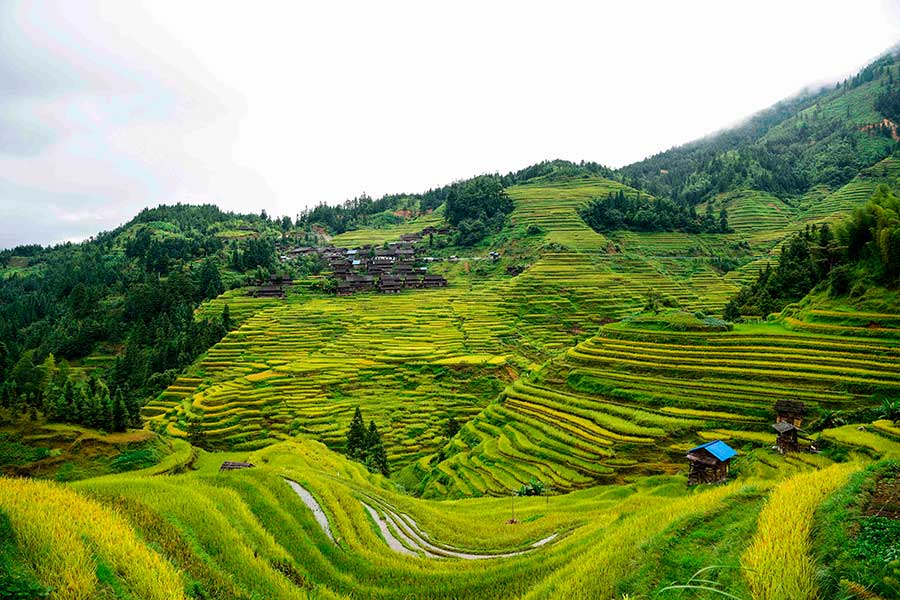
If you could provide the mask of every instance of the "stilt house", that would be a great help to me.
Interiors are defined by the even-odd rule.
[[[688,486],[706,483],[720,483],[726,480],[728,473],[730,460],[738,453],[722,440],[715,440],[691,449],[686,456],[690,465]]]

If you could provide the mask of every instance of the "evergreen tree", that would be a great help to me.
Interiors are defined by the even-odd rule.
[[[186,425],[186,431],[188,440],[190,444],[199,447],[202,442],[202,425],[199,417],[191,415],[188,418]]]
[[[88,427],[94,428],[98,428],[102,427],[104,418],[104,410],[100,398],[97,394],[91,393],[87,386],[79,385],[78,388],[80,391],[82,402],[81,401],[80,423]]]
[[[141,427],[141,418],[140,413],[141,405],[139,396],[134,393],[129,393],[129,390],[125,389],[124,392],[124,397],[127,415],[128,415],[129,426],[137,428]]]
[[[367,438],[366,430],[360,408],[357,406],[347,434],[346,451],[347,456],[355,460],[360,460],[364,458],[366,452]]]
[[[445,436],[449,439],[456,435],[460,430],[460,426],[454,416],[450,416],[447,422],[445,429]]]
[[[381,437],[373,419],[370,423],[369,429],[366,434],[366,442],[365,463],[368,469],[372,472],[378,472],[387,477],[390,473],[386,452]]]
[[[223,328],[227,332],[233,329],[234,325],[233,321],[230,314],[230,310],[228,304],[225,304],[222,312],[221,319]]]
[[[210,258],[204,261],[199,273],[199,280],[198,284],[201,297],[205,299],[211,299],[218,296],[224,292],[224,287],[218,269]]]
[[[128,425],[131,420],[121,389],[116,389],[112,402],[112,416],[111,431],[122,432],[126,431]]]
[[[48,417],[51,421],[62,422],[71,421],[73,417],[71,413],[71,408],[68,402],[65,387],[60,387],[55,384],[48,389],[47,406],[47,411]]]

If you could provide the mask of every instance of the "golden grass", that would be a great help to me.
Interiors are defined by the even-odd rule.
[[[825,469],[801,474],[784,481],[775,488],[759,518],[757,531],[750,546],[741,558],[742,566],[747,569],[745,576],[755,600],[816,600],[819,596],[815,580],[816,566],[810,554],[811,548],[810,536],[814,512],[820,503],[831,493],[846,482],[852,473],[860,469],[859,464],[835,464]]]
[[[51,598],[77,600],[96,597],[103,584],[97,577],[98,564],[102,562],[112,571],[120,585],[136,597],[144,599],[175,600],[184,598],[182,574],[163,558],[140,541],[131,528],[117,513],[94,502],[65,487],[50,482],[0,478],[0,508],[9,516],[18,544],[24,551],[35,571],[43,577],[43,583],[53,588]]]

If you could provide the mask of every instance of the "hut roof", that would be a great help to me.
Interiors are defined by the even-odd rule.
[[[772,425],[772,428],[776,430],[779,433],[784,433],[791,430],[802,431],[801,429],[788,422],[780,422]]]
[[[706,450],[710,454],[718,460],[724,462],[736,456],[737,452],[724,442],[720,440],[715,440],[691,449],[687,454],[692,454],[702,450]]]
[[[800,415],[804,415],[808,413],[808,408],[804,402],[795,400],[778,400],[775,404],[776,411],[780,413],[794,413]]]

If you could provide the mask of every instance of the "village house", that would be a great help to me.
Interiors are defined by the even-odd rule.
[[[685,457],[689,460],[690,469],[688,480],[689,486],[707,483],[721,483],[726,480],[731,459],[738,453],[722,440],[715,440],[690,449]]]

